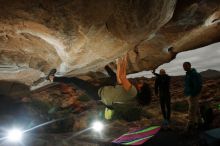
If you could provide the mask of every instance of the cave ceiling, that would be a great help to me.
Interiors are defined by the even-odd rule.
[[[220,0],[214,0],[135,0],[52,0],[0,0],[0,80],[21,82],[29,86],[46,75],[53,68],[58,68],[58,74],[64,76],[73,76],[86,74],[92,72],[100,72],[104,66],[114,61],[128,52],[128,72],[131,73],[153,69],[166,62],[168,62],[175,58],[176,54],[183,51],[195,49],[204,46],[220,41]]]

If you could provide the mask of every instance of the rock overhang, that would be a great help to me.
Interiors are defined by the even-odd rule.
[[[48,0],[44,1],[24,0],[20,1],[12,0],[1,1],[0,10],[1,15],[0,32],[0,59],[1,73],[0,71],[1,80],[13,80],[21,82],[31,86],[35,80],[45,76],[51,68],[57,68],[60,75],[66,75],[71,76],[84,74],[101,70],[103,66],[111,62],[128,52],[129,60],[128,72],[131,73],[155,68],[160,65],[173,59],[178,52],[194,49],[219,41],[220,36],[219,15],[220,2],[215,0],[209,1],[193,1],[187,2],[172,0],[141,0],[121,1],[113,0],[107,1],[97,0],[93,1],[89,0],[84,1],[70,0],[61,1],[59,0],[54,1]],[[14,73],[15,76],[6,78],[4,76],[8,73]],[[28,78],[21,75],[25,72],[29,74]],[[173,47],[171,52],[167,51],[169,47]]]

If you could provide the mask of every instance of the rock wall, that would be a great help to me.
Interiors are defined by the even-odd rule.
[[[0,80],[13,80],[21,82],[30,86],[35,81],[45,76],[51,68],[57,68],[60,75],[80,75],[85,74],[91,71],[96,72],[102,69],[104,65],[114,61],[117,58],[129,52],[129,63],[128,72],[131,73],[155,68],[160,65],[173,59],[178,52],[193,49],[219,41],[220,35],[219,31],[220,3],[218,0],[198,0],[186,1],[166,0],[110,0],[106,1],[100,0],[33,0],[0,0]],[[168,51],[168,47],[174,48]],[[10,77],[5,78],[9,73]]]

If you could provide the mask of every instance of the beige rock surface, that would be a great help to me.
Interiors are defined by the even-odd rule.
[[[193,49],[213,43],[220,40],[220,27],[219,23],[220,13],[220,3],[218,0],[202,1],[186,1],[166,0],[110,0],[106,1],[100,0],[38,0],[0,0],[0,80],[11,80],[20,82],[30,86],[35,81],[47,74],[51,68],[57,68],[60,75],[81,75],[92,71],[96,72],[102,69],[104,65],[115,61],[115,59],[129,52],[129,73],[153,69],[160,65],[173,59],[178,52]],[[167,51],[170,46],[174,47],[171,53]]]

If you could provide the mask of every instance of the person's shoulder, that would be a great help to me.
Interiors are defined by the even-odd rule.
[[[171,77],[167,74],[166,73],[166,77],[170,78]]]
[[[191,71],[191,73],[198,73],[196,69],[194,68],[192,68]]]
[[[171,77],[167,74],[163,75],[160,77],[167,79],[169,79]]]
[[[191,73],[191,75],[200,75],[200,72],[199,74],[195,68],[192,68]]]

